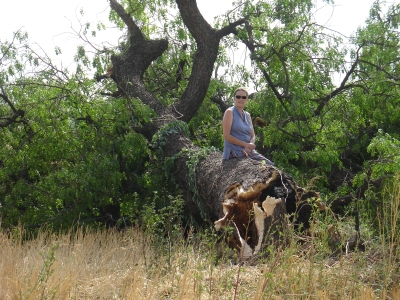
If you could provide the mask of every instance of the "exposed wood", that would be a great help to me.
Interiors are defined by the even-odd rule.
[[[221,151],[211,152],[206,158],[201,160],[195,168],[195,177],[191,177],[187,165],[188,158],[181,154],[175,161],[175,177],[179,184],[185,188],[185,214],[198,224],[215,224],[215,229],[220,229],[225,226],[232,226],[235,230],[229,241],[231,246],[243,252],[244,257],[258,253],[267,245],[276,241],[280,232],[285,230],[289,218],[299,226],[308,229],[310,216],[313,206],[311,202],[315,201],[319,206],[320,210],[324,210],[325,206],[320,202],[318,192],[309,192],[298,186],[292,178],[277,168],[246,158],[223,160]],[[179,134],[171,134],[165,147],[164,155],[172,156],[180,145],[195,152],[200,149],[191,144],[190,140]],[[189,190],[188,186],[195,186],[197,194]],[[256,222],[263,224],[262,229]],[[255,218],[258,213],[259,219]]]

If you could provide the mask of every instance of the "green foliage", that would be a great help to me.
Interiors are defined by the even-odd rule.
[[[209,98],[216,92],[214,88],[212,83],[207,94],[208,97],[206,98],[194,117],[188,124],[191,134],[191,138],[193,143],[201,147],[211,146],[221,150],[223,149],[222,124],[222,116],[220,111],[216,104],[212,103]]]
[[[390,136],[389,134],[385,133],[381,130],[379,130],[376,136],[372,140],[370,144],[367,149],[371,154],[372,156],[378,158],[370,163],[372,170],[371,177],[374,179],[379,178],[387,174],[396,174],[400,173],[400,141]]]
[[[17,109],[25,109],[22,119],[3,128],[0,137],[1,143],[6,146],[0,148],[0,179],[0,217],[4,227],[16,226],[19,222],[32,227],[47,225],[51,227],[68,227],[71,223],[80,220],[87,224],[94,224],[108,206],[132,201],[133,185],[140,184],[148,154],[147,143],[143,136],[133,131],[132,127],[149,120],[150,111],[135,99],[120,98],[112,101],[95,93],[95,81],[70,75],[65,72],[63,77],[56,77],[58,70],[41,70],[34,53],[28,51],[16,53],[14,57],[4,55],[3,61],[7,62],[8,57],[25,63],[27,67],[31,64],[38,69],[33,76],[23,77],[24,69],[19,76],[14,72],[14,83],[2,85],[2,92],[13,104]],[[1,102],[0,109],[2,115],[9,115],[13,112],[7,103]],[[10,80],[9,74],[3,73],[3,79]]]
[[[350,153],[352,162],[361,166],[374,155],[368,147],[380,127],[397,139],[399,126],[398,93],[397,82],[397,57],[399,41],[396,22],[392,24],[390,20],[396,20],[399,15],[399,6],[389,8],[387,16],[383,16],[379,4],[375,3],[366,27],[358,30],[352,47],[343,47],[342,38],[332,34],[326,35],[319,26],[314,25],[310,14],[312,6],[308,1],[274,1],[272,6],[261,1],[255,6],[246,6],[247,12],[259,12],[250,16],[253,38],[257,40],[256,46],[251,55],[253,67],[247,74],[258,91],[247,105],[252,116],[262,118],[268,126],[256,129],[264,147],[269,149],[276,164],[296,177],[309,176],[327,176],[321,182],[328,183],[331,170],[338,168],[344,171],[345,167],[342,163],[342,157]],[[346,60],[349,54],[353,61],[358,60],[358,66],[344,85],[342,91],[333,96],[330,92],[342,87],[335,83],[331,74],[348,72],[350,65],[346,68]],[[234,37],[238,40],[249,41],[248,28],[243,28],[243,32]],[[386,161],[382,161],[380,176],[393,169]],[[276,19],[282,23],[275,26],[268,24],[276,24]],[[351,170],[346,170],[353,177]]]
[[[156,202],[159,196],[156,192],[153,199],[148,199],[148,201],[142,208],[139,215],[140,224],[146,235],[152,237],[151,246],[153,246],[158,255],[168,254],[168,263],[171,264],[172,254],[175,244],[183,237],[183,231],[181,226],[183,221],[183,213],[184,201],[182,197],[169,195],[166,200],[167,200],[161,208],[157,208]],[[163,268],[166,266],[158,266]]]
[[[117,203],[126,197],[122,185],[126,178],[127,173],[121,172],[121,168],[134,168],[137,177],[144,171],[143,161],[147,156],[147,147],[145,139],[130,129],[131,117],[128,110],[117,108],[124,100],[108,103],[101,100],[93,100],[88,104],[79,102],[79,95],[68,95],[75,98],[77,102],[72,102],[76,109],[69,108],[62,115],[62,104],[53,106],[58,117],[48,118],[50,105],[43,100],[44,93],[40,91],[42,104],[36,103],[32,92],[29,100],[36,104],[36,109],[30,111],[28,116],[37,132],[31,143],[21,144],[5,137],[5,145],[9,145],[2,153],[6,159],[0,176],[4,178],[3,185],[5,200],[3,206],[9,211],[2,216],[8,221],[5,225],[16,224],[21,216],[24,223],[39,224],[51,221],[60,225],[72,218],[76,220],[80,217],[85,220],[99,216],[101,208],[113,203]]]
[[[188,127],[186,123],[178,120],[176,120],[172,122],[165,125],[153,136],[152,141],[152,147],[158,150],[158,151],[162,151],[162,146],[163,148],[166,144],[168,137],[168,135],[177,133],[181,133],[189,137],[189,132]]]
[[[140,223],[148,234],[154,235],[162,239],[167,238],[175,238],[181,235],[181,231],[180,226],[182,219],[183,208],[184,202],[181,196],[177,196],[177,197],[170,195],[167,197],[167,201],[162,208],[156,208],[156,203],[159,196],[158,193],[155,193],[153,199],[148,199],[148,203],[144,205],[140,213]]]

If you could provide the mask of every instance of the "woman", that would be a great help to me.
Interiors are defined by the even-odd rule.
[[[224,144],[223,159],[228,159],[246,156],[256,160],[264,161],[270,165],[275,164],[269,160],[255,150],[255,134],[251,119],[250,114],[244,110],[244,108],[248,100],[248,93],[246,89],[241,87],[235,90],[234,95],[234,105],[225,111],[223,119],[223,130]]]

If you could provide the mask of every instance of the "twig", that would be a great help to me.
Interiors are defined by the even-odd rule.
[[[234,292],[233,300],[236,300],[237,292],[239,283],[240,273],[241,267],[243,266],[244,262],[244,260],[241,260],[238,266],[238,271],[237,273],[235,285]]]
[[[278,258],[280,257],[280,253],[278,250],[278,252],[274,259],[273,263],[270,268],[269,273],[272,273],[273,269],[274,270],[278,263]],[[264,281],[263,284],[260,295],[262,295],[266,287],[270,280],[270,276],[267,276]],[[262,298],[261,296],[260,299]]]

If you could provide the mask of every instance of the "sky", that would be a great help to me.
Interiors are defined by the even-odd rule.
[[[62,60],[64,68],[72,63],[73,55],[80,41],[71,34],[74,30],[79,30],[80,24],[88,21],[94,23],[101,20],[107,22],[109,10],[108,0],[34,0],[15,0],[13,1],[3,1],[0,12],[0,40],[11,39],[12,33],[20,29],[27,31],[31,42],[35,42],[39,46],[49,55],[54,55],[54,46],[59,46],[64,54],[56,59]],[[335,7],[327,5],[320,0],[317,1],[318,22],[342,33],[348,36],[363,24],[369,13],[373,0],[335,0]],[[211,23],[215,14],[222,13],[231,7],[232,0],[198,0],[197,4],[204,17]],[[98,41],[108,41],[115,46],[120,34],[108,29],[104,34],[99,36]],[[80,9],[86,12],[83,18],[79,13]],[[398,3],[400,0],[393,0],[387,3]]]

